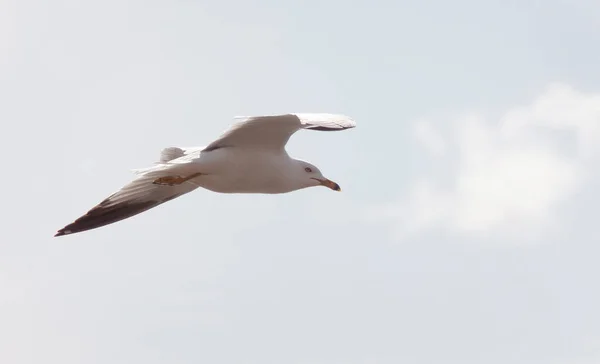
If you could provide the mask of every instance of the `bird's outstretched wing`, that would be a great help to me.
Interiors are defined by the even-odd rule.
[[[216,140],[207,146],[203,151],[209,151],[226,147],[248,147],[266,149],[283,149],[288,141],[292,134],[301,129],[306,129],[324,131],[338,131],[352,128],[356,126],[355,122],[347,116],[336,114],[296,113],[294,114],[272,115],[264,116],[242,117],[235,118],[241,120],[235,123],[223,134]]]
[[[124,186],[120,190],[108,197],[72,223],[59,230],[55,236],[60,236],[89,230],[117,222],[141,213],[196,189],[198,186],[190,181],[171,186],[167,185],[153,184],[158,178],[176,175],[181,170],[181,165],[161,164],[138,174],[134,180]]]

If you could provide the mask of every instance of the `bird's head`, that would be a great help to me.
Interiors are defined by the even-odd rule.
[[[329,178],[324,177],[320,170],[315,166],[307,162],[303,161],[297,160],[294,167],[294,173],[304,186],[305,187],[325,186],[335,191],[341,191],[339,184],[328,179]]]

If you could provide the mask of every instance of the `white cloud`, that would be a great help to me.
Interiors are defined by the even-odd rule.
[[[452,126],[453,134],[446,136],[456,145],[457,161],[450,178],[421,177],[416,181],[408,195],[400,201],[376,210],[372,216],[376,218],[384,217],[399,222],[402,233],[412,233],[425,228],[439,227],[462,233],[516,232],[520,235],[526,230],[534,233],[555,219],[556,206],[567,200],[590,176],[588,172],[598,154],[598,143],[600,139],[600,94],[583,93],[565,85],[553,84],[529,106],[514,108],[505,113],[497,123],[491,123],[479,115],[471,113],[458,118]],[[417,140],[422,142],[427,150],[432,150],[433,140],[441,140],[430,126],[424,128],[421,121],[415,124]],[[439,153],[439,149],[433,148],[434,152]]]
[[[579,342],[577,346],[580,351],[574,357],[558,358],[549,362],[552,364],[595,364],[600,363],[600,338],[597,336],[588,336],[590,337],[585,337]]]

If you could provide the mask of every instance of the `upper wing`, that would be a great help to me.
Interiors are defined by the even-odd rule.
[[[264,116],[244,117],[240,121],[231,126],[227,131],[216,140],[207,146],[203,151],[209,151],[225,147],[250,147],[270,149],[280,149],[284,148],[292,134],[301,129],[309,129],[323,131],[337,131],[355,127],[356,125],[353,120],[343,115],[331,114],[301,113],[289,114]]]
[[[178,165],[161,165],[152,168],[148,171],[142,172],[132,181],[115,193],[108,197],[72,223],[59,230],[55,236],[60,236],[90,230],[128,218],[150,209],[196,189],[199,186],[190,182],[185,182],[179,185],[169,186],[153,184],[156,178],[177,174]]]

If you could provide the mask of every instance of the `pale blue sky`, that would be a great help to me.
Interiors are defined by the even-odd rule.
[[[332,1],[281,2],[149,1],[0,0],[0,115],[5,194],[0,210],[4,222],[0,253],[0,363],[144,363],[439,364],[590,364],[600,362],[599,231],[597,227],[600,142],[600,5],[591,0],[366,2]],[[298,132],[289,143],[290,154],[312,162],[343,187],[342,194],[318,187],[284,195],[220,195],[201,189],[124,222],[55,240],[51,235],[134,177],[129,170],[154,163],[163,147],[206,145],[231,124],[233,116],[287,112],[327,112],[348,114],[358,122],[358,128],[340,133]]]

